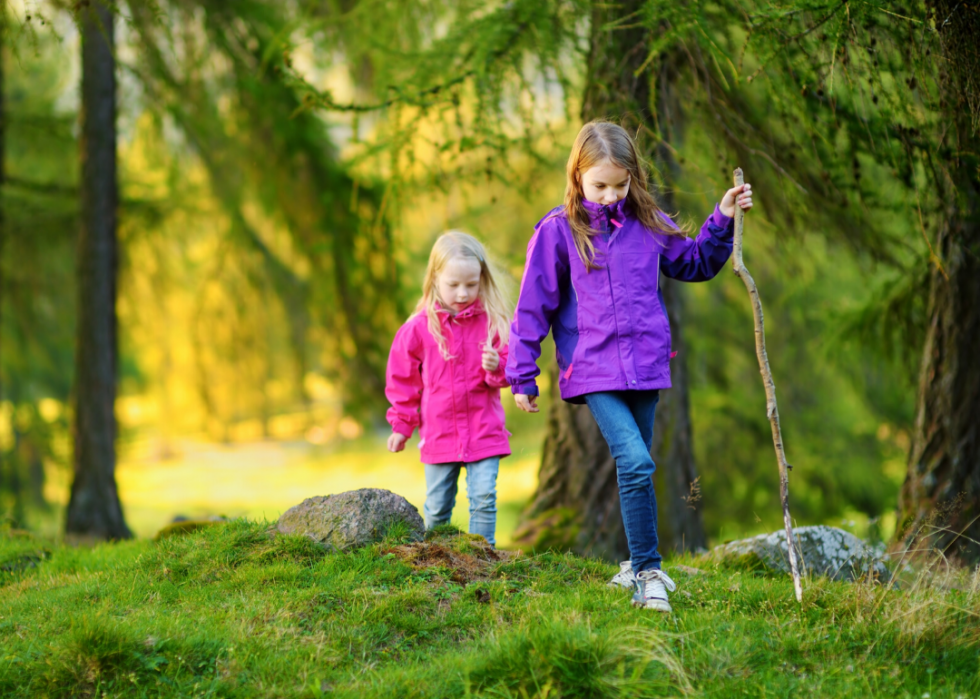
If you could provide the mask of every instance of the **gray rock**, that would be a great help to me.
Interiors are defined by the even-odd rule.
[[[360,489],[332,495],[312,497],[289,509],[279,518],[276,528],[279,533],[304,535],[327,548],[339,550],[346,550],[380,541],[394,524],[401,522],[407,527],[411,540],[420,541],[424,538],[424,522],[417,509],[401,496],[384,489]]]
[[[890,581],[890,572],[882,561],[879,553],[852,534],[838,528],[820,525],[794,528],[792,532],[802,566],[801,573],[816,576],[826,576],[835,580],[853,580],[866,576],[870,571],[875,578],[883,582]],[[789,566],[785,530],[779,531],[729,543],[715,548],[710,555],[724,560],[737,561],[751,565],[759,565],[771,570],[789,572]]]

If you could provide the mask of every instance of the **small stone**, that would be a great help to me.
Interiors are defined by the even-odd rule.
[[[705,574],[703,570],[697,568],[684,565],[675,565],[672,569],[691,576],[701,575]]]
[[[409,540],[420,541],[424,538],[424,523],[416,508],[401,496],[387,490],[366,488],[332,495],[311,497],[286,511],[279,519],[275,529],[281,534],[304,535],[326,548],[343,551],[380,541],[396,523],[402,523],[406,526]]]

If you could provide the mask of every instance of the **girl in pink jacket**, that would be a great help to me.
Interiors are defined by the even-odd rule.
[[[449,522],[455,502],[460,467],[465,467],[470,511],[469,532],[484,536],[491,545],[495,544],[496,502],[496,482],[500,458],[511,454],[499,390],[508,385],[504,372],[507,361],[510,309],[493,276],[483,245],[468,234],[452,231],[440,236],[432,248],[423,284],[423,294],[411,318],[396,332],[387,366],[386,395],[392,407],[386,412],[393,431],[387,442],[390,452],[401,452],[415,428],[419,427],[421,459],[425,467],[427,494],[423,515],[427,529]]]

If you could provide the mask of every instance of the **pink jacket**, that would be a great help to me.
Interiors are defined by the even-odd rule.
[[[444,359],[435,339],[428,330],[426,314],[413,315],[397,332],[392,345],[387,366],[386,395],[392,406],[387,412],[387,419],[394,431],[409,437],[418,426],[420,434],[421,461],[427,464],[458,462],[470,463],[494,456],[505,456],[511,454],[499,389],[508,385],[504,374],[507,361],[508,347],[493,343],[500,355],[500,365],[494,373],[482,369],[482,348],[487,336],[487,320],[482,304],[478,301],[454,316],[440,311],[443,332],[452,360]]]

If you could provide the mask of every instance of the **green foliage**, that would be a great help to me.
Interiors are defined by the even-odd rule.
[[[414,299],[430,237],[443,226],[462,226],[480,234],[517,277],[532,224],[560,198],[562,160],[574,134],[591,4],[583,2],[276,3],[169,0],[126,7],[121,52],[124,104],[122,241],[123,391],[137,394],[157,388],[171,375],[168,337],[191,337],[195,387],[207,412],[209,435],[229,440],[229,424],[308,402],[304,378],[324,375],[342,390],[342,407],[380,424],[382,375],[388,340]],[[887,513],[897,492],[924,321],[925,281],[939,261],[930,246],[950,207],[940,185],[951,146],[941,139],[943,74],[934,29],[922,3],[912,3],[906,16],[882,1],[853,5],[649,1],[633,21],[648,27],[644,80],[672,72],[680,123],[638,135],[648,145],[676,132],[676,200],[685,219],[701,219],[729,182],[732,164],[744,167],[758,194],[759,209],[749,219],[747,259],[760,284],[793,479],[794,514],[804,523]],[[67,416],[39,410],[43,397],[66,402],[71,381],[76,157],[73,111],[63,109],[69,62],[47,28],[19,35],[19,62],[6,61],[9,181],[4,190],[2,380],[20,435],[4,435],[5,464],[20,464],[0,481],[2,490],[37,482],[37,464],[65,462],[68,451]],[[688,331],[695,439],[708,531],[721,537],[778,525],[776,478],[744,293],[731,279],[691,289]],[[180,292],[194,300],[193,323],[178,327],[168,304]],[[340,72],[352,79],[348,94],[325,91],[323,75]],[[0,512],[22,522],[25,501],[0,493]],[[562,516],[543,549],[574,533],[573,518]],[[126,335],[150,329],[143,356],[133,354]],[[158,348],[165,356],[150,374],[144,363]],[[523,425],[540,418],[508,415]],[[535,431],[520,446],[531,451]]]
[[[790,235],[814,231],[900,273],[908,293],[888,293],[895,276],[882,277],[877,297],[870,298],[866,313],[893,322],[868,324],[854,334],[885,355],[916,355],[908,364],[916,367],[924,331],[925,270],[943,266],[934,249],[936,233],[956,215],[955,194],[947,187],[955,161],[951,156],[944,109],[945,79],[937,31],[922,1],[897,10],[890,2],[830,5],[803,0],[784,5],[767,2],[709,4],[698,2],[673,3],[649,0],[644,7],[645,24],[653,31],[648,49],[651,72],[664,60],[674,60],[682,74],[680,103],[690,106],[688,127],[702,136],[690,145],[708,150],[718,163],[707,167],[687,148],[677,146],[679,156],[709,172],[717,170],[730,182],[730,163],[738,163],[764,198],[765,211]]]
[[[303,108],[322,110],[340,119],[351,113],[355,141],[359,146],[352,162],[382,171],[393,185],[393,193],[406,205],[413,197],[431,190],[450,192],[462,182],[529,184],[543,165],[549,165],[555,120],[571,116],[583,47],[580,29],[588,5],[580,0],[520,0],[502,3],[469,0],[463,3],[411,3],[395,9],[385,5],[379,22],[379,6],[371,2],[358,3],[346,14],[314,16],[311,26],[338,38],[351,51],[349,69],[360,82],[359,100],[339,101],[328,91],[321,90],[286,56],[279,67],[286,83],[309,95]],[[368,139],[360,137],[360,114],[384,116]],[[536,166],[528,170],[514,167],[518,152]],[[363,80],[363,68],[370,67],[370,79]]]
[[[309,367],[318,365],[343,388],[347,410],[357,413],[378,405],[382,391],[387,339],[405,312],[397,288],[390,233],[377,176],[354,178],[340,162],[326,123],[304,110],[305,98],[301,91],[279,79],[280,61],[288,61],[288,37],[301,20],[288,5],[260,0],[238,4],[176,1],[133,5],[133,26],[139,37],[135,73],[157,109],[171,117],[206,170],[211,187],[229,219],[228,239],[239,261],[238,269],[217,261],[213,275],[220,278],[232,275],[249,295],[273,293],[284,312],[294,365],[293,385],[305,397],[304,380]],[[289,236],[290,260],[261,233],[260,222],[281,227]],[[235,311],[237,325],[249,326],[248,296],[242,296]],[[214,52],[221,56],[221,62],[201,71]],[[212,344],[205,325],[199,343]],[[264,221],[257,220],[253,205],[260,205]],[[314,337],[322,347],[314,354],[310,345]]]
[[[875,521],[891,510],[900,485],[902,453],[908,444],[915,370],[923,337],[926,270],[937,263],[928,232],[942,226],[944,203],[936,178],[943,168],[928,151],[941,129],[935,35],[922,21],[925,6],[915,5],[911,19],[881,3],[866,3],[858,9],[801,2],[785,7],[764,2],[743,4],[648,1],[641,11],[603,28],[613,34],[639,23],[650,30],[641,49],[648,57],[636,78],[651,82],[650,114],[670,113],[672,122],[641,128],[638,137],[647,153],[666,140],[679,171],[669,178],[684,218],[700,220],[730,183],[732,164],[742,165],[756,189],[761,211],[750,216],[749,259],[766,300],[771,362],[776,374],[793,474],[793,515],[807,523],[842,517]],[[540,167],[544,160],[538,139],[508,140],[513,133],[535,133],[541,114],[512,108],[523,85],[516,56],[523,55],[542,79],[555,75],[563,91],[558,99],[569,114],[578,100],[583,7],[550,3],[533,8],[511,3],[474,16],[447,16],[447,40],[431,39],[412,46],[419,59],[387,77],[399,89],[348,104],[319,93],[310,104],[330,112],[388,110],[386,130],[363,147],[404,161],[407,131],[426,126],[433,156],[419,167],[419,184],[432,188],[442,181],[468,181],[475,161],[464,156],[473,143],[506,145]],[[691,317],[685,319],[693,378],[692,412],[708,532],[729,535],[779,526],[778,485],[743,290],[715,283],[692,291]],[[477,106],[473,121],[460,117],[451,129],[455,90]],[[524,45],[523,36],[545,21],[559,28],[548,42]],[[563,523],[540,522],[549,547],[572,535]],[[520,258],[522,237],[504,255]],[[555,68],[554,55],[566,58]]]
[[[56,42],[48,37],[40,47],[43,52],[37,60],[26,60],[23,70],[7,70],[3,103],[5,115],[5,173],[8,181],[2,192],[3,257],[2,261],[2,333],[3,363],[0,367],[4,398],[20,405],[48,397],[67,397],[71,377],[74,310],[69,300],[74,288],[74,234],[77,211],[75,199],[76,144],[71,128],[75,115],[58,108],[57,103],[65,84]],[[28,47],[15,43],[3,46],[5,65]]]
[[[746,221],[747,263],[758,283],[765,310],[768,356],[776,384],[786,456],[794,467],[791,476],[791,510],[798,524],[813,524],[841,519],[874,519],[892,512],[902,480],[912,406],[908,377],[899,361],[889,362],[840,336],[841,317],[867,297],[866,281],[860,267],[838,246],[811,239],[804,244],[793,241],[774,243],[754,217]],[[740,280],[726,273],[711,284],[692,287],[688,315],[694,444],[701,476],[702,508],[708,532],[726,539],[782,527],[776,468],[763,385],[759,378],[750,305]]]
[[[789,579],[719,568],[705,558],[666,562],[680,589],[670,597],[676,613],[663,615],[630,608],[627,593],[604,585],[615,569],[601,562],[565,555],[520,556],[487,565],[485,580],[456,584],[445,569],[418,568],[386,551],[385,543],[345,554],[327,553],[304,538],[267,536],[268,524],[234,521],[159,542],[135,541],[81,550],[8,532],[0,536],[0,561],[10,560],[30,548],[46,547],[51,554],[37,565],[0,576],[0,630],[5,640],[0,660],[0,694],[6,697],[183,696],[248,697],[458,697],[607,697],[683,695],[793,695],[810,691],[821,696],[958,696],[978,693],[977,656],[980,642],[973,619],[980,609],[977,585],[930,572],[897,588],[807,580],[803,607],[796,605]],[[434,536],[431,543],[452,546],[457,533]],[[679,561],[699,568],[701,572],[672,568]]]
[[[25,526],[30,509],[44,509],[44,462],[64,463],[65,415],[44,415],[39,406],[44,399],[67,400],[71,381],[74,319],[74,229],[77,221],[76,184],[77,156],[72,113],[58,107],[65,80],[57,43],[49,36],[34,37],[12,25],[3,36],[4,93],[3,98],[5,185],[0,192],[0,318],[0,503],[0,520]],[[32,51],[39,52],[36,61],[28,57]]]

